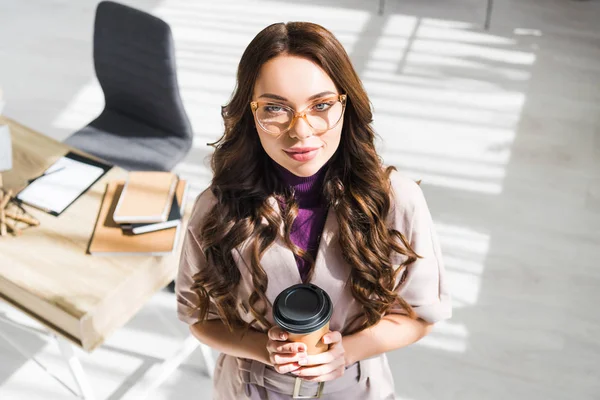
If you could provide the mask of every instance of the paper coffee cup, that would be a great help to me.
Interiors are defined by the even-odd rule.
[[[322,337],[329,332],[329,323],[333,310],[331,299],[325,291],[313,284],[299,284],[287,288],[278,295],[273,305],[273,317],[278,326],[289,333],[288,341],[306,343],[308,354],[317,354],[328,350],[328,346],[321,341]]]

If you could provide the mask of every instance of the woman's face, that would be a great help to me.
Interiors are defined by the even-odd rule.
[[[308,59],[292,56],[277,56],[263,65],[256,80],[253,93],[252,101],[274,103],[289,106],[298,113],[314,105],[313,110],[319,110],[328,106],[318,100],[329,99],[339,94],[333,81],[321,68]],[[255,116],[255,123],[261,144],[268,155],[277,163],[298,177],[307,177],[315,174],[334,154],[340,143],[343,119],[333,128],[323,133],[315,133],[311,127],[304,118],[298,118],[290,130],[282,134],[273,134],[266,131],[258,124]],[[302,149],[315,149],[303,154],[297,152]],[[275,105],[274,110],[279,110]]]

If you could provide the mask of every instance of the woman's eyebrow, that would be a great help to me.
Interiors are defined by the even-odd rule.
[[[275,94],[269,93],[264,93],[259,96],[259,98],[269,98],[286,102],[290,101],[284,97]],[[324,91],[311,96],[307,99],[309,101],[326,96],[327,95],[336,95],[336,93],[329,91]]]

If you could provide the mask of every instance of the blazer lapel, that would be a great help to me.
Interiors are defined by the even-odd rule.
[[[339,228],[335,211],[331,206],[327,214],[316,257],[313,276],[310,283],[314,284],[327,292],[335,306],[343,291],[350,275],[351,269],[350,265],[343,259],[341,250],[338,241]],[[301,283],[301,278],[293,252],[286,245],[283,239],[282,235],[277,237],[273,244],[264,254],[261,263],[269,279],[266,295],[272,304],[279,293],[290,286]]]
[[[325,223],[316,257],[313,278],[310,283],[314,284],[327,292],[335,306],[342,293],[350,275],[351,267],[344,261],[338,241],[339,227],[334,209],[330,207],[327,214]],[[278,294],[289,286],[302,283],[300,275],[293,252],[286,245],[283,239],[283,225],[280,233],[273,243],[265,252],[260,262],[268,278],[268,284],[266,292],[266,296],[270,303],[269,310]],[[252,277],[250,271],[251,261],[251,253],[247,242],[234,251],[234,257],[240,268],[241,275],[248,285],[252,287]],[[267,312],[267,319],[273,323],[271,312]]]
[[[330,206],[326,219],[315,262],[315,268],[313,278],[310,282],[326,291],[330,297],[334,308],[343,292],[350,275],[351,269],[349,264],[345,262],[338,241],[339,227],[334,209]]]
[[[290,286],[301,283],[301,278],[293,252],[287,247],[282,237],[278,236],[271,247],[265,251],[261,263],[269,279],[267,288],[266,295],[272,305],[279,293]]]

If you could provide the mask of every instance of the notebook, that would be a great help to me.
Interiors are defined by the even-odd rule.
[[[73,152],[69,152],[54,163],[41,175],[30,180],[29,185],[19,192],[16,197],[19,201],[47,212],[57,217],[63,212],[77,199],[83,194],[109,170],[112,166],[80,155]]]
[[[102,256],[110,256],[121,255],[126,256],[145,255],[170,255],[177,247],[181,228],[181,224],[171,228],[148,233],[141,235],[129,235],[123,232],[119,224],[113,220],[113,213],[124,186],[125,181],[111,181],[107,186],[88,251],[91,255]],[[183,204],[185,200],[184,196],[187,188],[187,182],[181,179],[177,186],[176,195],[178,203]]]
[[[146,224],[142,223],[130,224],[121,224],[121,229],[128,234],[141,234],[174,227],[181,223],[181,218],[185,205],[186,204],[179,205],[178,196],[173,196],[173,200],[167,221],[163,222]],[[183,199],[185,204],[186,194],[184,190]],[[179,181],[178,185],[180,185],[182,181]]]
[[[129,173],[123,190],[118,200],[113,216],[115,222],[120,223],[152,223],[165,222],[168,217],[178,179],[177,175],[170,172],[138,171],[133,171]]]

